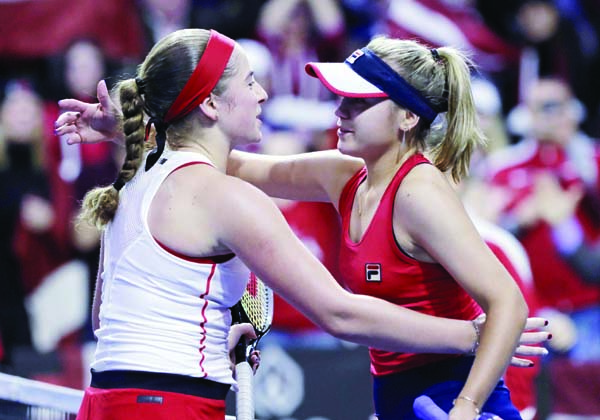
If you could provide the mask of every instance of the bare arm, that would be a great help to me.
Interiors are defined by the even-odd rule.
[[[342,189],[351,176],[365,165],[362,160],[343,155],[338,150],[329,150],[316,152],[285,156],[271,156],[234,151],[230,153],[227,170],[228,174],[242,179],[252,184],[270,196],[274,197],[305,201],[329,201],[337,206]]]
[[[475,361],[461,395],[467,396],[478,402],[480,408],[507,367],[526,319],[527,307],[519,289],[506,270],[483,241],[467,215],[458,197],[443,175],[430,165],[419,165],[405,179],[397,194],[395,208],[395,217],[404,228],[417,246],[424,250],[433,260],[443,265],[452,276],[479,304],[487,314],[487,320]],[[458,400],[456,410],[472,409],[465,400]]]
[[[351,294],[343,289],[320,263],[301,243],[295,236],[272,201],[259,191],[237,179],[229,177],[225,183],[215,188],[215,203],[219,203],[211,216],[211,225],[220,227],[218,235],[223,244],[234,252],[260,277],[278,293],[326,331],[337,337],[361,344],[394,351],[453,353],[467,353],[474,341],[474,332],[469,322],[436,318],[414,312],[375,298]]]

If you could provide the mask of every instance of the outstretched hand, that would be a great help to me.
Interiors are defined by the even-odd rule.
[[[94,143],[110,140],[120,142],[119,136],[120,134],[119,129],[120,113],[116,105],[110,97],[105,81],[101,80],[97,86],[97,96],[99,103],[88,103],[74,99],[63,99],[58,102],[62,112],[55,122],[55,133],[65,139],[67,144],[86,143]]]
[[[548,349],[539,345],[546,342],[552,338],[552,334],[547,331],[541,330],[548,325],[548,319],[537,317],[529,317],[523,331],[520,337],[519,344],[515,351],[511,361],[511,366],[522,367],[530,367],[534,365],[531,360],[517,357],[518,356],[544,356],[548,354]]]
[[[548,355],[548,350],[540,345],[551,339],[552,335],[547,331],[541,330],[548,325],[548,320],[540,317],[529,317],[527,321],[519,340],[518,344],[511,359],[510,365],[517,367],[533,367],[535,363],[530,360],[518,356],[538,357]],[[486,316],[483,314],[474,320],[480,327],[483,331],[485,327]]]

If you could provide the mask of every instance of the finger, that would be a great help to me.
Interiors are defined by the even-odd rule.
[[[250,353],[250,357],[253,359],[258,360],[256,361],[260,362],[261,355],[260,357],[260,351],[256,350],[254,350]]]
[[[548,354],[548,350],[547,349],[543,347],[529,346],[525,346],[519,345],[516,349],[514,353],[515,355],[522,356],[544,356]]]
[[[68,145],[78,144],[79,143],[83,143],[82,139],[78,132],[73,132],[71,133],[67,133],[60,136],[61,140],[65,141]]]
[[[54,124],[55,128],[57,128],[63,125],[71,124],[75,123],[80,116],[81,115],[79,112],[75,112],[67,111],[68,112],[64,112],[58,116]]]
[[[243,336],[247,337],[251,339],[255,339],[256,335],[254,329],[251,324],[247,323],[243,323],[239,324],[236,324],[231,327],[228,339],[230,348],[234,347],[239,342],[241,337]]]
[[[526,330],[543,328],[544,327],[548,325],[548,320],[544,318],[538,317],[529,317],[531,318],[527,318],[527,321],[524,329]]]
[[[240,329],[241,335],[251,339],[256,339],[256,335],[255,331],[253,327],[250,323],[242,323],[244,324],[240,324]]]
[[[75,99],[63,99],[58,102],[58,104],[61,110],[71,111],[76,112],[83,112],[89,104]]]
[[[65,125],[58,126],[54,131],[56,135],[61,136],[67,134],[74,133],[78,131],[78,128],[73,124],[63,124]]]
[[[511,359],[510,365],[516,367],[520,367],[527,368],[532,367],[536,364],[530,360],[526,359],[518,358],[513,356]]]
[[[107,86],[105,80],[101,80],[98,82],[97,89],[97,98],[104,109],[110,109],[111,107],[111,101]]]
[[[519,342],[520,345],[527,344],[536,344],[546,342],[552,338],[552,334],[545,331],[541,331],[539,332],[526,332],[521,334]]]
[[[259,356],[258,352],[255,351],[253,352],[252,352],[249,358],[249,362],[251,366],[254,373],[256,373],[260,365],[260,354]]]

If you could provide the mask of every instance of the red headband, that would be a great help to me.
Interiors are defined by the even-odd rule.
[[[210,30],[210,36],[206,47],[193,73],[180,93],[167,112],[163,120],[167,124],[186,115],[201,103],[210,93],[214,88],[219,80],[232,54],[235,44],[233,40],[225,36],[214,30]]]

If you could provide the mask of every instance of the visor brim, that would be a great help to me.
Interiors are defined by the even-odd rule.
[[[364,98],[379,97],[387,97],[387,94],[357,74],[350,66],[344,63],[330,63],[310,62],[305,65],[305,70],[307,74],[320,80],[328,90],[340,96],[347,97],[360,97]]]

